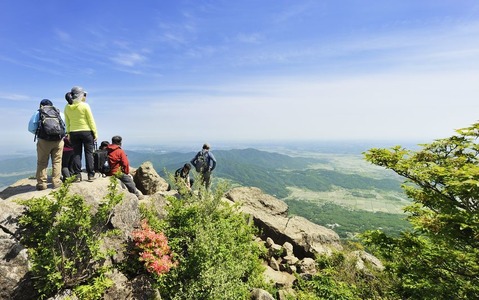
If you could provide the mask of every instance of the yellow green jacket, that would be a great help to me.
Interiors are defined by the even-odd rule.
[[[88,104],[82,101],[74,101],[71,105],[69,104],[66,105],[64,110],[66,129],[67,134],[71,132],[84,131],[92,131],[96,140],[98,136],[95,121],[92,114],[90,107]]]

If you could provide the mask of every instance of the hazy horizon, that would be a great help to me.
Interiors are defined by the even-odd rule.
[[[362,140],[353,139],[349,140],[284,140],[262,141],[215,141],[215,143],[208,142],[212,147],[211,151],[252,148],[266,151],[271,150],[277,151],[282,149],[304,151],[316,151],[328,153],[334,153],[338,151],[346,152],[350,153],[354,152],[360,154],[360,152],[375,147],[387,148],[399,145],[409,149],[414,149],[420,144],[432,142],[433,141],[409,140],[400,140],[396,141],[390,140]],[[177,142],[165,143],[133,144],[126,142],[121,147],[127,151],[144,152],[186,152],[197,151],[201,149],[203,142],[199,142],[189,143],[185,142],[181,143]],[[0,159],[6,159],[17,156],[36,156],[36,143],[32,143],[32,147],[20,149],[16,149],[0,148]]]

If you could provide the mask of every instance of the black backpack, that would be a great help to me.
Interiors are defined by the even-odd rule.
[[[39,110],[39,122],[34,141],[37,137],[49,141],[58,141],[62,139],[66,134],[65,124],[61,117],[60,112],[56,107],[52,106],[42,106]]]
[[[110,171],[110,167],[108,157],[108,151],[106,150],[95,150],[93,153],[94,164],[94,168],[95,172],[98,172],[105,175],[109,173]]]
[[[206,154],[207,153],[203,151],[199,151],[196,158],[195,165],[196,171],[201,173],[202,172],[206,171],[208,168],[208,160]]]

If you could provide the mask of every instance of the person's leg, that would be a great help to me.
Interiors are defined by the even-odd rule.
[[[73,149],[72,165],[71,168],[73,175],[76,175],[79,180],[81,180],[81,166],[83,145],[80,132],[71,132],[70,135],[70,141],[72,145]]]
[[[211,172],[209,171],[207,171],[203,173],[203,181],[206,189],[208,190],[210,186],[211,174]]]
[[[119,178],[124,184],[127,188],[129,192],[135,194],[139,199],[140,200],[144,198],[143,194],[137,189],[133,180],[131,176],[130,175],[122,174]]]
[[[63,181],[71,176],[72,174],[70,167],[71,167],[71,163],[73,155],[73,151],[64,151],[62,155],[62,173]]]
[[[119,178],[125,185],[130,193],[136,194],[137,189],[132,179],[129,175],[125,174],[122,174]]]
[[[37,190],[43,190],[47,188],[47,170],[50,151],[49,147],[46,141],[42,139],[38,139],[37,144],[37,165],[36,176],[37,184],[36,186]]]
[[[52,168],[52,182],[53,188],[57,188],[61,186],[62,181],[61,180],[62,159],[64,142],[65,141],[61,140],[59,141],[53,141],[49,143],[53,144],[51,146]]]
[[[88,179],[92,179],[95,175],[94,166],[93,151],[94,153],[94,137],[92,133],[90,132],[83,132],[83,141],[85,156],[86,170],[88,175]]]

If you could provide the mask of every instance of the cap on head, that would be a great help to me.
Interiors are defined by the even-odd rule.
[[[100,145],[100,149],[102,149],[106,148],[109,144],[109,142],[107,141],[102,141]]]
[[[82,87],[78,86],[74,86],[73,88],[72,86],[71,92],[70,92],[73,99],[76,99],[80,97],[88,95],[87,94],[87,93]]]
[[[186,170],[190,170],[191,169],[191,165],[189,163],[185,163],[184,166],[184,167]]]
[[[52,102],[48,99],[43,99],[42,101],[41,99],[40,106],[40,107],[43,106],[53,106]]]
[[[204,149],[208,149],[209,151],[210,147],[209,143],[205,143],[202,148]]]
[[[113,136],[112,139],[112,143],[118,145],[120,145],[122,141],[122,140],[121,136]]]

